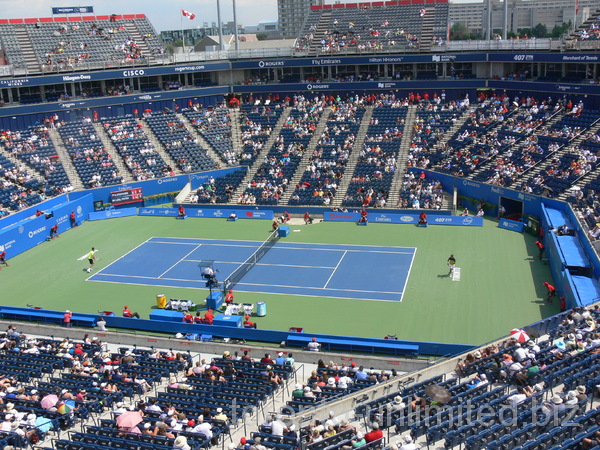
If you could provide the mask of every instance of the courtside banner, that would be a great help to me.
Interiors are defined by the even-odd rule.
[[[185,210],[188,218],[228,218],[233,213],[240,219],[262,219],[273,220],[275,216],[273,211],[269,210],[249,210],[227,209],[204,209],[191,207],[188,205],[184,205]],[[178,209],[174,208],[160,208],[142,207],[144,208],[139,208],[138,215],[143,216],[159,216],[174,217],[178,215]]]
[[[90,212],[88,219],[92,221],[131,216],[137,215],[137,208],[133,207],[125,208],[95,212]]]
[[[49,214],[31,218],[20,222],[4,229],[0,233],[0,251],[5,250],[9,259],[30,249],[35,246],[47,241],[50,237],[50,230],[54,225],[58,225],[58,233],[60,234],[70,228],[70,212],[74,210],[79,224],[93,207],[90,194],[77,200],[70,202],[66,202],[62,204],[46,210]]]
[[[474,216],[460,216],[434,215],[428,214],[427,221],[429,225],[443,225],[466,226],[483,226],[483,218]],[[414,224],[418,224],[419,214],[388,214],[369,212],[367,217],[369,222],[374,223]],[[349,213],[337,212],[326,212],[324,215],[324,221],[333,221],[356,222],[360,219],[360,213],[348,212]]]
[[[522,233],[524,230],[524,223],[522,222],[512,220],[503,218],[499,220],[498,227],[501,228],[505,229]]]

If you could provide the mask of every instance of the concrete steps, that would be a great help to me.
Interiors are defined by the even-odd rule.
[[[399,200],[400,188],[402,184],[403,177],[407,167],[408,159],[408,155],[414,134],[414,126],[417,115],[417,105],[409,105],[404,126],[402,140],[397,158],[395,171],[388,195],[388,204],[392,205],[396,205]]]
[[[183,173],[178,167],[176,163],[166,151],[159,140],[145,120],[138,120],[138,123],[142,125],[142,129],[149,140],[153,144],[154,148],[161,157],[165,163],[169,166],[176,175],[182,174]]]
[[[198,144],[204,149],[210,157],[215,163],[215,168],[220,168],[221,163],[223,163],[221,157],[214,151],[212,147],[194,127],[190,123],[186,117],[180,113],[175,114],[179,120],[180,119],[189,133],[198,140]]]
[[[265,155],[267,154],[273,145],[290,113],[292,107],[286,107],[282,112],[277,123],[275,124],[269,137],[263,146],[261,151],[257,156],[252,165],[249,166],[246,175],[238,187],[232,195],[230,202],[228,204],[233,205],[237,204],[237,200],[240,194],[244,192],[247,187],[248,182],[250,182],[258,170],[262,163]]]
[[[28,73],[41,73],[41,68],[39,62],[28,33],[26,27],[22,26],[20,27],[15,27],[15,36],[14,36],[18,43],[23,55],[26,67]]]
[[[307,147],[297,168],[279,202],[280,205],[287,205],[295,189],[295,187],[300,181],[305,171],[309,161],[328,122],[331,111],[331,107],[324,108],[324,110]]]
[[[331,205],[333,207],[340,207],[349,185],[356,167],[358,159],[360,155],[361,148],[363,147],[368,128],[370,124],[374,109],[374,106],[365,106],[365,112],[363,115],[361,124],[358,131],[347,162],[341,181],[338,186],[336,193]]]
[[[87,187],[83,183],[72,161],[59,133],[56,129],[49,129],[49,136],[53,143],[56,151],[68,177],[69,177],[70,183],[74,190],[83,190]]]
[[[124,162],[113,143],[106,133],[101,123],[94,122],[93,125],[95,129],[97,134],[102,142],[106,151],[110,155],[113,162],[119,171],[119,173],[123,179],[123,183],[129,183],[135,181],[129,169]]]

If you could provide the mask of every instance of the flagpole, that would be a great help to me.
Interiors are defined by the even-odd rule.
[[[183,27],[183,11],[180,18],[181,24],[182,42],[182,53],[185,53],[185,39]]]

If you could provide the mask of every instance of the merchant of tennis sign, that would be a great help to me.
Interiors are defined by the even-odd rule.
[[[86,14],[94,12],[93,6],[80,6],[76,7],[52,7],[52,15],[75,14]]]

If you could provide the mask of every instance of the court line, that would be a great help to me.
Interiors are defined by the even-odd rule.
[[[302,268],[331,269],[335,268],[331,266],[312,266],[301,265],[283,264],[261,263],[260,262],[255,264],[255,266],[270,266],[285,267]],[[245,261],[234,262],[230,261],[219,261],[215,260],[214,264],[237,264],[242,265]],[[204,260],[186,260],[182,262],[200,262]]]
[[[198,244],[197,246],[181,258],[166,270],[158,276],[159,279],[165,274],[181,262],[185,260],[186,257],[195,251],[203,245],[204,244]]]
[[[292,245],[303,245],[301,244],[320,246],[333,246],[356,247],[386,248],[411,249],[416,251],[416,247],[383,246],[378,246],[362,244],[349,244],[345,243],[333,244],[309,243],[298,243],[300,242],[292,243],[278,241],[280,242],[277,242],[283,246]],[[171,239],[180,240],[187,239],[185,240],[208,241],[214,241],[225,242],[229,241],[238,242],[254,242],[261,243],[265,241],[263,241],[224,239],[198,238],[166,237],[168,236],[161,237],[153,236],[147,240],[154,239]],[[335,250],[334,248],[329,250]]]
[[[244,245],[238,244],[236,245],[228,244],[206,243],[200,243],[199,245],[211,246],[215,246],[222,247],[220,246],[229,247],[252,248],[256,248],[256,245]],[[169,242],[153,241],[147,243],[151,244],[155,244],[154,243],[158,244],[175,245],[198,245],[194,242]]]
[[[341,297],[330,295],[297,294],[292,293],[284,295],[292,295],[304,297],[324,298],[329,298],[347,300],[369,301],[390,302],[397,302],[398,300],[391,299],[387,300],[386,299],[366,298],[345,297]],[[180,288],[184,286],[176,286],[154,285],[139,283],[129,282],[125,284],[144,286],[150,286],[173,287]],[[97,280],[92,279],[88,279],[88,281],[102,283],[121,284],[125,283],[119,281]],[[259,291],[253,291],[241,291],[244,292],[248,292],[262,294],[274,294],[273,292]],[[207,289],[204,287],[200,287],[186,286],[184,288],[188,289],[203,290]],[[372,294],[376,291],[366,291]],[[99,274],[98,273],[93,275],[95,276]],[[239,285],[244,283],[238,283]],[[398,294],[397,292],[392,294]],[[161,280],[165,280],[164,278]]]
[[[403,254],[413,254],[416,252],[397,252],[382,250],[373,250],[355,249],[357,250],[349,249],[345,250],[341,249],[325,248],[314,248],[292,247],[281,247],[275,246],[274,249],[277,250],[290,250],[313,251],[328,251],[345,252],[343,253],[349,252],[372,253],[380,253]],[[373,248],[377,248],[377,246],[370,246]],[[341,247],[344,247],[344,244],[340,244]]]
[[[337,265],[335,267],[327,281],[324,286],[323,289],[326,289],[328,284],[338,268],[342,261],[345,256],[346,256],[347,252],[346,250],[340,258]]]
[[[337,288],[324,288],[305,286],[299,286],[281,285],[258,283],[238,283],[235,285],[262,286],[269,286],[286,288],[303,289],[312,289],[334,291],[357,292],[361,292],[370,293],[379,292],[389,294],[399,294],[399,291],[383,291],[379,290],[375,291],[369,290],[341,289]],[[302,295],[301,293],[297,295]]]
[[[322,288],[318,287],[302,286],[279,285],[259,283],[238,283],[238,285],[255,286],[269,286],[293,289],[310,289],[330,291],[339,291],[363,293],[369,293],[380,292],[386,294],[399,294],[399,291],[380,291],[344,289]],[[189,282],[202,282],[202,280],[197,280],[173,278],[163,278],[157,279],[156,277],[123,275],[117,274],[102,274],[98,273],[97,275],[101,275],[106,277],[129,278],[134,278],[154,280],[176,281]],[[153,284],[140,284],[146,286]],[[184,288],[188,288],[188,286],[179,286]],[[137,283],[127,283],[130,284],[139,284]],[[301,296],[304,294],[296,294]],[[344,296],[339,298],[345,298]]]
[[[298,250],[302,251],[343,252],[377,253],[392,254],[398,255],[401,254],[414,255],[415,252],[392,251],[382,250],[371,250],[357,249],[355,250],[351,249],[347,250],[330,248],[302,247],[274,246],[274,250]],[[210,246],[244,248],[257,248],[253,245],[243,245],[221,244],[216,244],[206,243],[200,245]],[[188,242],[170,242],[152,241],[150,244],[158,243],[156,244],[177,245],[195,245],[194,243]],[[366,247],[377,248],[380,246],[367,246]],[[346,244],[339,244],[342,248]],[[338,245],[338,244],[332,244],[333,245]]]
[[[130,253],[134,251],[146,243],[152,238],[148,238],[147,240],[141,243],[128,252],[124,254],[120,257],[115,260],[108,265],[103,267],[97,272],[95,273],[97,274],[106,269],[128,255]],[[88,281],[93,275],[91,275],[84,281]]]
[[[416,255],[416,250],[411,259],[411,262],[407,273],[406,276],[404,286],[403,286],[400,298],[400,302],[402,302],[404,293],[407,287],[408,282],[412,268]]]

